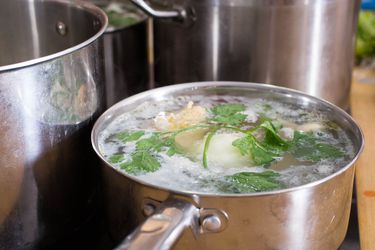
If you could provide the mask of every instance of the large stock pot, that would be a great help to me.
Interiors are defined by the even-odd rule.
[[[333,105],[322,100],[296,91],[269,85],[233,82],[203,82],[175,85],[152,90],[127,98],[106,111],[95,123],[92,133],[92,145],[105,164],[104,171],[106,194],[107,217],[111,234],[115,243],[118,243],[141,223],[144,223],[131,234],[117,249],[170,249],[210,249],[337,249],[343,240],[347,229],[351,204],[354,170],[354,164],[363,147],[363,136],[361,130],[347,113]],[[347,132],[353,144],[355,155],[350,163],[335,173],[321,180],[297,187],[276,191],[246,194],[210,194],[173,189],[168,189],[153,185],[121,172],[107,161],[102,154],[98,142],[99,135],[116,117],[148,100],[160,100],[171,96],[196,95],[219,95],[224,94],[272,99],[295,105],[299,105],[308,110],[320,112],[328,116]],[[185,230],[188,226],[193,230]]]
[[[80,240],[93,234],[92,226],[97,208],[98,196],[97,191],[99,174],[97,160],[90,146],[90,132],[94,121],[104,109],[102,46],[98,39],[104,33],[107,23],[107,18],[101,10],[87,3],[59,0],[13,0],[0,2],[0,139],[0,249],[58,249],[79,247]]]
[[[270,83],[300,90],[325,99],[345,109],[349,109],[349,99],[354,42],[360,0],[220,0],[130,0],[154,17],[155,69],[155,82],[160,85],[199,81],[238,81]]]

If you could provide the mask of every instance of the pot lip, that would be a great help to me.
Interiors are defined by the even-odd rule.
[[[269,196],[272,195],[288,193],[317,186],[338,176],[345,172],[354,165],[362,152],[364,147],[364,135],[361,129],[357,123],[346,111],[327,101],[300,91],[288,88],[268,84],[249,82],[221,81],[206,81],[202,82],[198,82],[184,83],[166,86],[153,89],[131,96],[115,104],[107,110],[98,118],[93,127],[91,133],[91,144],[97,154],[105,164],[105,165],[124,177],[130,179],[143,186],[168,192],[179,195],[191,197],[191,196],[208,197],[216,197],[229,198]],[[349,163],[334,173],[326,177],[313,182],[298,186],[289,188],[271,191],[248,193],[241,193],[237,194],[233,193],[204,193],[189,191],[184,191],[160,186],[143,181],[116,168],[103,157],[97,146],[97,137],[99,126],[106,120],[112,118],[112,110],[122,106],[126,103],[131,103],[148,96],[175,90],[205,88],[226,87],[249,87],[257,89],[267,89],[290,94],[296,94],[304,98],[317,101],[322,103],[326,106],[332,108],[334,112],[338,112],[342,116],[347,119],[351,126],[354,126],[358,132],[360,146],[355,155]]]
[[[88,39],[80,43],[68,48],[58,52],[26,61],[11,64],[3,66],[0,66],[0,73],[7,71],[15,70],[34,65],[46,62],[55,59],[59,58],[72,53],[86,47],[98,39],[105,31],[108,25],[108,19],[104,11],[98,7],[93,4],[92,3],[78,0],[71,1],[67,0],[34,0],[32,1],[49,2],[53,2],[62,4],[87,11],[98,18],[101,23],[101,27],[99,31]]]

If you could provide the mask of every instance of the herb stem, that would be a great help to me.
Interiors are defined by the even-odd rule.
[[[213,136],[217,131],[217,130],[221,129],[218,127],[214,127],[212,131],[209,132],[205,141],[203,155],[203,167],[207,169],[208,167],[207,157],[208,149],[210,142]]]
[[[169,136],[174,137],[181,133],[197,129],[202,128],[208,128],[212,127],[210,125],[202,124],[199,124],[195,125],[185,128],[180,129],[176,131],[173,131],[163,132],[162,135],[171,135]]]
[[[236,127],[226,126],[220,126],[219,129],[227,129],[235,131],[241,133],[245,134],[249,134],[247,131],[240,129]]]

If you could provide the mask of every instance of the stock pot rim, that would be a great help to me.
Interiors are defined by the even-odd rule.
[[[85,41],[63,50],[55,53],[33,59],[21,62],[11,64],[3,66],[0,66],[0,73],[3,72],[14,70],[42,63],[56,59],[72,53],[81,49],[88,46],[99,38],[105,31],[108,25],[108,19],[106,13],[98,7],[88,2],[78,0],[74,1],[64,0],[31,0],[34,1],[38,1],[46,3],[50,2],[64,4],[71,7],[87,11],[99,19],[101,23],[101,27],[99,31],[95,34]]]
[[[91,132],[91,144],[95,152],[105,164],[108,167],[123,177],[131,180],[143,186],[185,196],[214,197],[228,198],[264,196],[283,194],[314,187],[330,180],[342,174],[352,167],[359,157],[364,147],[364,135],[360,127],[357,123],[346,111],[327,101],[310,95],[300,91],[288,88],[268,84],[249,82],[223,81],[202,81],[200,82],[194,82],[171,85],[148,90],[126,98],[115,104],[104,112],[97,120],[94,125]],[[170,91],[176,91],[184,89],[191,89],[206,88],[227,87],[249,87],[257,89],[264,89],[275,90],[279,93],[293,94],[311,100],[321,103],[326,107],[330,107],[334,112],[338,112],[341,117],[345,118],[356,131],[356,136],[358,137],[359,147],[351,161],[340,169],[332,174],[316,181],[310,182],[306,184],[294,187],[271,191],[248,193],[203,193],[191,191],[186,191],[164,187],[149,183],[116,168],[103,157],[98,147],[98,135],[101,125],[107,120],[113,117],[113,111],[129,103],[144,99],[152,95],[156,95]]]

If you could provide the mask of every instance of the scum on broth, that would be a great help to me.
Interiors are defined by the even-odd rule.
[[[207,138],[207,133],[202,140],[200,145],[196,145],[194,156],[189,152],[182,152],[170,154],[170,151],[163,150],[151,153],[154,158],[146,163],[154,166],[158,161],[161,167],[157,171],[129,173],[148,183],[177,190],[205,193],[243,193],[274,190],[298,186],[315,181],[330,175],[346,165],[354,156],[354,150],[349,138],[344,131],[321,114],[299,109],[293,106],[273,101],[256,98],[252,99],[244,97],[230,96],[197,96],[181,96],[160,101],[151,101],[143,103],[133,110],[119,116],[104,129],[99,135],[99,149],[102,155],[118,169],[127,172],[123,166],[132,161],[134,155],[137,151],[137,142],[144,138],[150,138],[156,132],[160,132],[155,126],[155,118],[162,112],[177,112],[185,107],[191,101],[207,110],[225,104],[243,104],[246,109],[238,113],[246,115],[246,124],[238,126],[248,129],[260,124],[260,120],[265,117],[273,123],[282,124],[277,130],[278,135],[284,133],[284,138],[288,145],[293,143],[297,136],[295,131],[304,130],[308,131],[299,135],[307,140],[291,146],[280,155],[273,155],[271,160],[264,164],[255,164],[253,159],[250,165],[237,160],[235,164],[223,167],[222,162],[228,160],[221,156],[228,150],[240,150],[234,146],[220,145],[220,140],[225,140],[228,136],[237,140],[245,136],[235,131],[219,130],[212,136],[210,147],[207,151],[207,169],[202,162],[204,150],[204,142]],[[138,140],[122,141],[116,136],[124,131],[141,131],[145,132]],[[305,156],[303,150],[310,150],[309,145],[304,144],[317,141],[317,154],[313,153]],[[262,130],[256,130],[253,135],[262,137]],[[239,158],[249,157],[238,153]],[[113,161],[113,156],[121,157]],[[298,152],[300,147],[302,152]],[[342,153],[337,154],[337,150]]]

